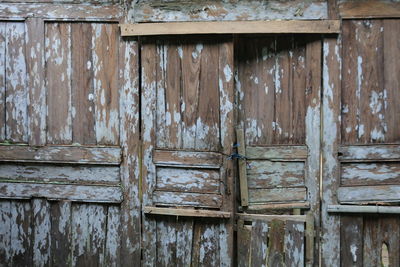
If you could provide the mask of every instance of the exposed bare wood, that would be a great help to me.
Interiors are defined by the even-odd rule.
[[[120,217],[120,208],[117,206],[108,206],[107,216],[107,220],[105,232],[106,232],[105,247],[104,265],[111,266],[120,266],[121,258],[120,248],[121,240],[127,237],[120,233],[120,227],[122,227]]]
[[[247,208],[250,211],[262,210],[277,209],[309,209],[310,205],[309,202],[289,202],[287,203],[281,203],[261,204],[253,204]]]
[[[285,266],[304,266],[305,255],[304,252],[304,223],[300,222],[294,222],[290,220],[286,222],[285,233],[284,243],[285,249]]]
[[[244,221],[240,218],[237,223],[237,248],[238,266],[249,267],[250,265],[250,261],[251,237],[251,231],[244,225]]]
[[[297,160],[301,161],[306,159],[308,154],[308,150],[306,146],[274,146],[256,147],[252,147],[248,146],[246,149],[246,155],[247,159],[280,159],[293,160],[293,161]]]
[[[145,214],[152,215],[150,214],[159,215],[164,215],[181,217],[197,217],[216,218],[220,218],[224,219],[232,217],[230,212],[207,210],[183,209],[184,208],[169,208],[153,207],[145,206],[143,210]]]
[[[5,103],[6,97],[6,41],[7,43],[6,36],[6,23],[2,22],[4,23],[0,23],[0,140],[2,143],[5,139],[6,123],[6,101]]]
[[[71,246],[72,242],[71,237],[71,201],[59,201],[51,204],[51,253],[52,257],[51,261],[54,267],[55,266],[67,267],[70,263],[64,259],[70,259],[72,255],[71,254]]]
[[[236,217],[237,217],[242,220],[247,221],[259,220],[266,221],[278,220],[289,221],[302,222],[306,222],[306,216],[304,215],[271,215],[257,214],[237,213],[236,212]]]
[[[251,251],[250,253],[251,257],[250,261],[252,266],[265,266],[268,256],[267,252],[268,242],[268,223],[265,221],[259,220],[255,220],[252,222],[251,241]]]
[[[392,160],[396,161],[400,160],[400,145],[358,145],[356,146],[339,146],[339,158],[341,162],[367,161],[380,161],[378,160],[387,161],[392,161]]]
[[[248,187],[247,178],[246,163],[246,159],[244,158],[239,158],[238,161],[240,187],[241,203],[242,206],[248,206]],[[238,154],[244,156],[245,158],[245,146],[246,146],[244,138],[244,133],[243,129],[239,128],[236,131],[237,142],[238,146]]]
[[[313,266],[314,262],[315,248],[315,239],[319,237],[315,237],[315,221],[314,216],[311,212],[306,215],[306,222],[305,239],[306,243],[305,254],[305,258],[306,266]]]
[[[338,4],[340,17],[344,19],[365,18],[396,18],[400,17],[400,3],[391,1],[379,0],[381,1],[342,1]]]
[[[365,186],[343,187],[339,187],[338,192],[338,199],[340,203],[352,203],[359,202],[368,203],[391,202],[399,202],[400,196],[400,185],[384,185],[380,186],[376,186]]]
[[[394,206],[371,206],[351,205],[328,205],[328,207],[327,211],[331,213],[369,213],[388,214],[400,214],[400,207]]]
[[[285,226],[286,222],[281,220],[272,220],[269,224],[270,229],[269,230],[268,255],[267,265],[270,266],[282,267],[285,266],[284,259],[284,240]]]
[[[15,162],[38,162],[61,163],[91,164],[115,165],[119,165],[121,160],[121,152],[120,148],[114,147],[91,147],[71,146],[67,146],[35,147],[2,145],[0,148],[0,161]]]
[[[119,203],[122,201],[122,195],[121,188],[116,186],[96,186],[74,185],[49,184],[21,183],[12,183],[0,182],[0,198],[5,199],[29,199],[33,197],[40,197],[47,198],[51,200],[65,200],[89,202]]]
[[[282,188],[260,189],[249,189],[249,205],[258,204],[265,204],[269,202],[274,202],[297,201],[305,201],[307,198],[306,194],[307,190],[305,187],[295,187],[293,188]]]
[[[31,17],[42,18],[48,20],[72,20],[103,21],[119,21],[123,14],[122,6],[116,5],[110,5],[106,6],[102,5],[82,5],[60,4],[41,4],[19,3],[0,3],[0,17],[10,19],[23,19],[27,17]]]
[[[341,239],[341,254],[340,256],[342,265],[358,267],[364,266],[363,263],[363,251],[362,247],[363,239],[363,235],[361,234],[363,230],[363,218],[359,216],[341,216],[341,231],[340,235]]]
[[[176,166],[174,165],[187,166],[199,167],[210,168],[220,168],[222,163],[222,156],[220,153],[208,152],[202,152],[180,151],[156,150],[153,153],[153,160],[156,165],[165,166]]]
[[[279,19],[286,20],[323,19],[327,19],[327,8],[325,2],[315,1],[310,2],[296,1],[285,2],[275,1],[232,1],[228,2],[220,1],[202,1],[198,2],[188,1],[168,1],[168,2],[156,0],[150,1],[139,1],[135,5],[132,15],[132,20],[139,22],[188,21],[207,21],[260,20],[266,20]]]
[[[159,23],[131,24],[121,24],[121,32],[122,36],[135,36],[185,34],[224,34],[265,33],[340,33],[340,21],[336,20],[323,20],[319,21],[241,21],[219,22],[181,22]]]
[[[38,199],[34,198],[32,201],[33,215],[33,263],[38,266],[42,265],[43,266],[51,264],[51,237],[50,204],[47,200],[43,199]]]
[[[177,206],[192,206],[201,207],[220,208],[222,203],[222,195],[212,194],[186,193],[182,192],[154,191],[153,198],[154,203],[158,205]]]
[[[10,262],[11,258],[11,237],[10,230],[12,229],[11,224],[11,201],[7,200],[1,200],[0,203],[0,259],[5,263]]]
[[[373,185],[394,184],[398,184],[400,181],[400,164],[397,162],[378,162],[374,163],[341,163],[341,186],[358,186]]]

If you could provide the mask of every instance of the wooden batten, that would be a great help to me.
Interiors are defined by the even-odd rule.
[[[330,213],[362,213],[393,214],[400,214],[400,207],[398,206],[371,206],[351,205],[328,205],[328,207],[327,211]]]
[[[218,211],[212,210],[197,210],[193,209],[175,208],[171,208],[153,207],[147,206],[145,207],[144,208],[144,213],[148,215],[165,215],[170,216],[191,217],[198,217],[213,218],[217,218],[226,219],[231,217],[231,213],[229,212]]]
[[[275,209],[309,209],[310,207],[310,203],[308,202],[290,202],[288,203],[276,203],[266,204],[252,205],[248,207],[247,208],[248,211],[267,210]]]
[[[339,13],[341,18],[345,19],[368,18],[396,18],[400,17],[400,3],[391,1],[344,1],[339,4]]]
[[[306,222],[306,215],[271,215],[257,214],[237,213],[236,212],[236,217],[241,220],[248,221],[252,221],[256,220],[265,221],[279,220],[284,221],[289,221]]]
[[[246,164],[246,158],[239,158],[238,162],[239,172],[240,187],[241,203],[242,206],[248,206],[249,202],[248,189],[247,177]],[[239,127],[236,131],[237,140],[238,146],[238,154],[244,156],[246,152],[245,151],[244,131],[240,128],[239,130]]]
[[[158,23],[126,24],[120,24],[122,36],[138,36],[161,35],[177,35],[200,34],[257,34],[274,33],[278,34],[283,33],[307,33],[311,34],[334,33],[340,33],[340,20],[318,20],[296,21],[292,20],[278,21],[269,20],[271,21],[229,21],[207,22],[180,22]]]

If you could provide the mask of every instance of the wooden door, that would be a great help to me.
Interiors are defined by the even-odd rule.
[[[366,20],[343,20],[343,33],[341,39],[337,40],[326,39],[324,45],[324,127],[323,210],[322,260],[325,266],[377,266],[385,263],[385,266],[398,266],[400,260],[399,251],[400,223],[398,215],[363,213],[362,208],[381,206],[398,206],[400,193],[399,177],[400,145],[400,101],[400,62],[399,58],[400,46],[399,35],[400,19],[370,19]],[[346,211],[351,213],[340,213]]]
[[[120,42],[116,20],[121,14],[118,7],[105,6],[106,13],[99,12],[99,7],[44,4],[40,6],[21,6],[17,4],[8,10],[10,16],[19,21],[0,21],[0,227],[0,266],[118,266],[140,260],[140,226],[137,170],[139,166],[137,154],[139,135],[138,85],[136,79],[138,64],[137,42],[130,40]],[[37,14],[37,18],[25,18],[33,14]],[[88,17],[92,22],[85,21]],[[82,22],[73,22],[78,19]]]
[[[233,218],[230,214],[233,209],[233,162],[227,158],[232,153],[234,132],[233,91],[233,46],[231,37],[212,38],[204,36],[199,37],[143,39],[141,54],[142,76],[142,93],[143,179],[143,266],[228,266],[232,265]]]
[[[296,214],[308,214],[310,219],[306,227],[319,229],[319,172],[320,126],[321,45],[321,36],[285,35],[278,36],[250,37],[239,38],[236,49],[237,61],[236,87],[238,108],[238,124],[239,178],[241,198],[240,211],[249,214],[279,214],[292,215],[294,208]],[[308,238],[307,249],[309,254],[305,260],[304,249],[293,258],[289,257],[285,258],[283,254],[292,255],[290,251],[279,244],[288,232],[287,227],[294,227],[289,216],[284,216],[285,223],[277,221],[269,232],[269,248],[263,251],[263,257],[269,257],[268,262],[273,262],[275,266],[303,266],[304,262],[313,264],[313,237]],[[280,260],[274,261],[272,250],[280,248]],[[247,255],[244,260],[239,252],[239,262],[250,263],[246,260],[254,257]],[[251,240],[251,246],[257,246],[257,242]],[[296,233],[301,235],[305,232],[300,230]],[[302,237],[297,245],[301,247]],[[238,228],[238,236],[243,234]],[[259,238],[257,232],[252,237]],[[299,229],[304,227],[304,220]],[[256,218],[269,218],[257,216]],[[257,248],[251,247],[250,251]],[[278,239],[275,235],[281,235]]]

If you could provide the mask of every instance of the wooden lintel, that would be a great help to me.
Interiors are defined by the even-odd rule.
[[[340,20],[307,20],[303,21],[287,20],[282,21],[274,20],[269,21],[227,21],[205,22],[179,22],[157,23],[120,24],[122,36],[138,36],[161,35],[177,35],[200,34],[257,34],[274,33],[278,34],[283,33],[312,33],[316,34],[329,33],[340,33]]]
[[[384,1],[346,1],[339,4],[339,11],[340,17],[344,19],[365,18],[396,18],[400,17],[400,2]]]
[[[146,214],[163,215],[173,216],[188,217],[197,217],[216,218],[227,219],[231,217],[231,213],[229,212],[220,211],[212,210],[197,210],[193,209],[177,208],[171,208],[155,207],[145,206],[144,209],[144,213]]]
[[[287,221],[291,221],[306,222],[306,215],[272,215],[256,214],[236,213],[236,217],[237,217],[242,220],[247,221],[260,220],[265,221],[280,220]]]

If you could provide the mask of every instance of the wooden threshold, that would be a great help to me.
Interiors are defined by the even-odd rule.
[[[157,207],[145,206],[144,209],[144,213],[146,214],[163,215],[175,216],[188,217],[197,217],[216,218],[227,219],[231,217],[231,213],[229,212],[218,211],[210,210],[197,210],[193,209],[177,208],[169,208]]]
[[[269,21],[227,21],[205,22],[179,22],[157,23],[120,24],[122,36],[138,36],[161,35],[176,35],[199,34],[265,34],[272,33],[276,34],[283,33],[312,33],[316,34],[329,33],[340,33],[340,20],[306,20],[302,21],[298,20],[282,20],[284,21],[273,20]]]

